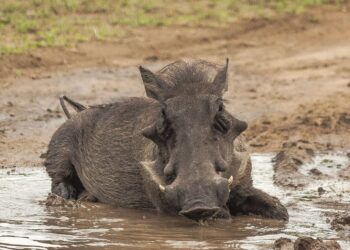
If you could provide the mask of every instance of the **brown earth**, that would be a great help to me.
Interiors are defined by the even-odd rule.
[[[291,239],[285,238],[281,238],[275,241],[273,248],[275,250],[340,250],[341,248],[339,244],[335,241],[334,240],[324,241],[320,239],[314,239],[310,237],[307,237],[304,236],[297,238],[294,243],[293,243]]]
[[[337,215],[331,222],[332,228],[336,230],[343,230],[347,232],[349,237],[350,235],[350,212],[345,212],[345,213]]]
[[[48,142],[53,132],[64,120],[57,97],[63,93],[88,104],[93,104],[111,101],[119,96],[132,96],[143,95],[143,90],[136,66],[142,64],[156,70],[165,64],[182,57],[207,59],[222,63],[227,56],[231,59],[229,91],[226,96],[228,110],[249,122],[249,129],[245,132],[253,152],[269,152],[281,150],[284,143],[303,141],[311,145],[316,150],[338,150],[347,151],[350,147],[350,5],[341,8],[329,6],[309,10],[301,15],[289,15],[272,19],[256,19],[244,20],[220,28],[182,26],[168,27],[146,27],[132,30],[130,37],[108,42],[95,41],[80,44],[74,49],[55,48],[37,50],[28,54],[4,56],[0,59],[0,166],[27,165],[40,165],[39,155],[44,153]]]

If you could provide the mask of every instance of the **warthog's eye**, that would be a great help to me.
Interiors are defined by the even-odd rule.
[[[214,119],[214,123],[213,125],[214,129],[218,131],[223,134],[226,134],[230,129],[230,122],[225,116],[224,106],[223,103],[220,103],[218,107],[218,111]]]
[[[222,112],[224,109],[224,104],[221,102],[219,103],[218,112]]]
[[[172,160],[171,159],[165,167],[164,170],[164,174],[166,178],[166,182],[168,186],[169,185],[175,180],[177,175],[176,170],[175,164],[174,164]]]
[[[221,160],[217,160],[215,163],[215,169],[217,173],[224,172],[227,170],[227,164],[224,160],[220,159]]]
[[[166,181],[167,185],[170,185],[173,181],[174,183],[175,178],[176,180],[176,175],[174,172],[173,174],[167,175],[166,176]]]

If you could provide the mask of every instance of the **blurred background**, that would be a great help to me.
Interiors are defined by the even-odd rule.
[[[171,26],[181,25],[192,26],[222,27],[244,18],[259,18],[270,19],[282,14],[301,14],[309,7],[331,4],[341,8],[346,1],[342,0],[259,0],[185,1],[151,0],[147,1],[127,0],[52,0],[48,1],[42,0],[3,0],[0,7],[0,54],[22,53],[36,48],[49,47],[72,47],[78,43],[94,39],[107,40],[133,35],[132,29],[140,27]],[[318,22],[317,17],[310,15],[309,22]]]

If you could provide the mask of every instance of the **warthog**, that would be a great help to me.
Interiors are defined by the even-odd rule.
[[[155,74],[144,67],[139,68],[148,98],[140,97],[125,98],[111,104],[88,107],[79,104],[65,97],[60,101],[65,108],[64,101],[72,105],[78,112],[70,117],[67,108],[63,109],[70,118],[54,134],[49,145],[45,164],[47,172],[52,179],[52,192],[67,199],[77,199],[81,193],[86,193],[102,202],[126,208],[153,209],[168,213],[179,214],[194,220],[205,220],[212,217],[226,217],[237,214],[257,214],[265,217],[288,220],[288,212],[279,200],[252,186],[250,157],[241,134],[247,127],[246,122],[238,120],[226,110],[222,97],[228,86],[227,81],[228,59],[224,67],[215,64],[199,60],[179,61],[166,66]]]

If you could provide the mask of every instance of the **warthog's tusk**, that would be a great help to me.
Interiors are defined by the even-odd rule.
[[[154,170],[154,168],[155,162],[151,162],[143,161],[145,162],[140,162],[141,170],[142,175],[144,179],[149,180],[150,184],[154,187],[156,187],[158,186],[161,192],[163,192],[165,191],[165,187],[160,183],[163,183],[161,179]]]
[[[233,183],[233,176],[230,176],[229,180],[228,178],[228,186],[231,187]]]

